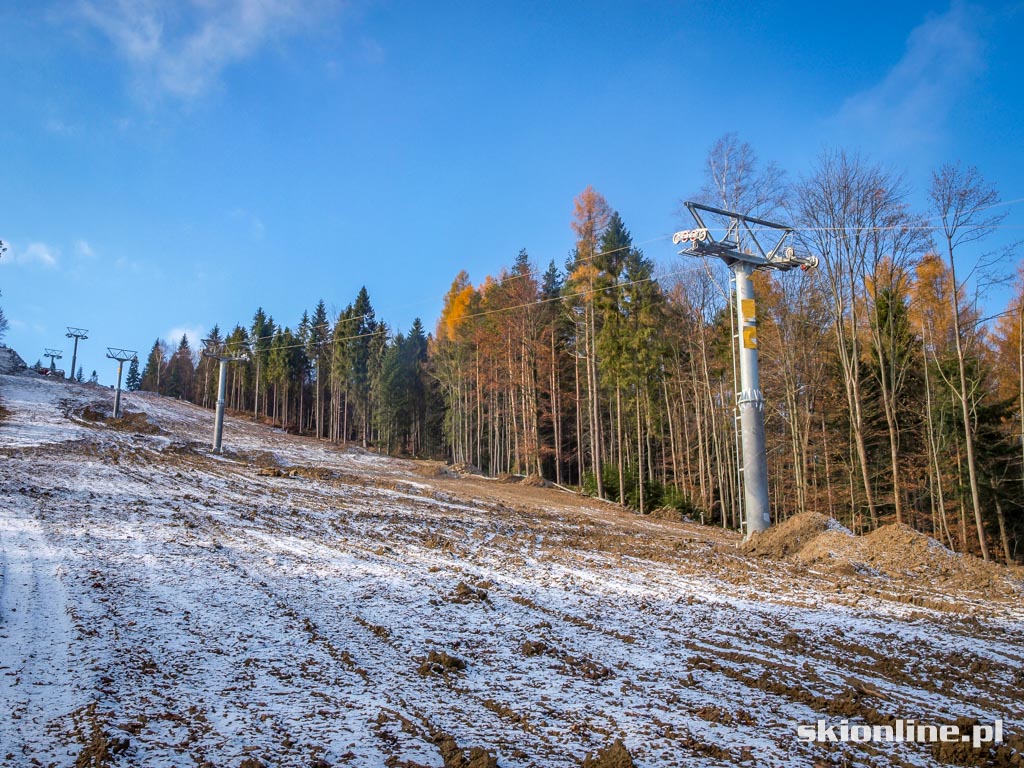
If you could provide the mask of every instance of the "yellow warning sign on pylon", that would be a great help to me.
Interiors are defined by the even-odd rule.
[[[743,347],[749,349],[757,349],[756,326],[747,326],[743,328]]]

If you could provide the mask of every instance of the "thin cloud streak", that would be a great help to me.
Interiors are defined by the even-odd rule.
[[[156,0],[80,0],[76,7],[75,17],[108,38],[122,58],[129,62],[145,91],[156,90],[184,101],[194,100],[215,84],[225,68],[252,56],[267,43],[313,26],[326,15],[332,5],[325,2],[304,2],[300,0],[192,0],[188,3],[167,3]]]
[[[39,265],[49,269],[56,268],[59,260],[60,250],[43,242],[31,242],[24,248],[18,248],[13,244],[9,244],[9,251],[0,258],[0,266],[8,265],[12,266],[16,265],[21,266]]]
[[[903,56],[875,86],[847,98],[836,115],[828,121],[844,137],[870,138],[876,143],[894,150],[910,148],[941,139],[949,116],[957,103],[964,103],[960,94],[985,70],[982,30],[985,20],[982,9],[955,2],[946,13],[928,19],[910,33]]]

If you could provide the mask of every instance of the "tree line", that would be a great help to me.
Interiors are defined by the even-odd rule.
[[[492,474],[535,475],[644,512],[667,506],[706,522],[739,529],[742,519],[736,414],[735,319],[725,266],[685,256],[658,272],[633,239],[620,214],[591,186],[575,200],[571,223],[576,242],[565,263],[538,269],[524,249],[506,268],[474,285],[464,270],[455,277],[431,335],[417,318],[407,333],[396,333],[376,316],[365,288],[334,318],[322,300],[291,330],[258,308],[249,325],[211,331],[211,343],[251,350],[249,364],[231,364],[227,408],[326,440],[355,443],[397,455],[442,458]],[[987,245],[1005,217],[998,193],[974,168],[948,164],[932,174],[927,209],[915,210],[904,178],[865,157],[839,150],[824,152],[807,174],[793,181],[775,165],[761,163],[750,146],[728,133],[708,152],[700,201],[726,210],[792,224],[795,248],[820,260],[816,271],[754,274],[772,508],[777,521],[811,509],[830,515],[860,533],[894,521],[927,532],[957,551],[1019,561],[1024,532],[1024,273],[1020,269],[1006,310],[982,318],[978,291],[1003,275],[1010,250]],[[196,354],[184,336],[174,350],[158,339],[130,385],[214,407],[218,362]]]

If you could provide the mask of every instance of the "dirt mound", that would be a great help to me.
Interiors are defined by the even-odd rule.
[[[847,530],[833,519],[816,512],[805,512],[792,517],[780,525],[773,527],[762,533],[756,533],[741,545],[741,549],[746,553],[754,556],[784,559],[796,554],[810,541],[824,532],[832,530]]]
[[[459,478],[472,475],[479,476],[483,474],[478,468],[471,464],[460,462],[452,464],[445,464],[440,462],[420,460],[414,464],[413,471],[417,474],[424,477]]]
[[[1014,580],[1014,574],[1003,567],[951,551],[938,541],[904,524],[887,524],[860,538],[835,523],[831,527],[806,540],[797,552],[790,550],[781,556],[803,565],[820,564],[837,570],[897,578],[924,579],[938,586],[980,591],[1003,590]]]
[[[472,587],[464,582],[460,581],[454,591],[447,597],[450,602],[463,604],[472,603],[489,602],[488,592],[484,589],[477,587]]]
[[[682,523],[685,522],[692,522],[691,518],[673,507],[664,506],[656,508],[649,513],[651,519]]]
[[[497,760],[493,753],[481,747],[472,747],[467,750],[459,746],[453,736],[442,731],[434,734],[432,740],[439,749],[445,768],[499,768]]]
[[[533,487],[550,487],[551,483],[539,475],[535,474],[529,474],[521,482],[522,486]]]
[[[452,475],[443,463],[432,461],[416,461],[413,467],[414,474],[424,477],[447,477]]]
[[[93,424],[102,424],[119,431],[146,434],[158,434],[163,431],[149,420],[145,413],[122,410],[119,418],[113,418],[112,412],[103,405],[95,403],[83,407],[74,414],[78,419]]]
[[[936,540],[905,525],[892,524],[883,526],[863,537],[864,563],[886,574],[926,578],[934,583],[946,584],[963,589],[987,590],[1005,588],[1009,573],[997,565],[985,562],[971,555],[964,555],[953,552]]]
[[[78,416],[83,419],[90,422],[105,422],[109,416],[101,407],[88,405],[79,411]]]
[[[256,472],[257,476],[274,477],[291,477],[290,473],[287,471],[277,467],[259,467]]]
[[[465,661],[457,657],[451,655],[443,651],[431,650],[428,655],[422,662],[418,668],[418,674],[424,677],[431,675],[438,675],[444,677],[451,673],[464,671],[467,665]]]
[[[804,565],[821,564],[828,566],[837,566],[863,562],[863,541],[846,529],[829,529],[810,539],[792,558],[797,562]]]
[[[588,754],[582,764],[582,768],[635,768],[635,764],[630,754],[621,739],[617,739],[615,742],[601,749],[593,756]]]
[[[292,477],[300,477],[313,480],[324,481],[329,481],[337,478],[337,473],[325,467],[313,466],[295,466],[288,469],[288,474]]]
[[[157,434],[163,432],[158,426],[149,421],[145,413],[139,412],[123,412],[120,418],[107,420],[108,425],[115,429],[143,434]]]

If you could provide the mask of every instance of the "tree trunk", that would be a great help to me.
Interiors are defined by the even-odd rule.
[[[958,291],[953,254],[952,238],[947,235],[947,241],[952,287],[954,338],[957,356],[960,385],[959,397],[964,424],[964,436],[972,503],[981,553],[984,560],[990,560],[985,537],[981,508],[979,486],[974,448],[974,437],[973,422],[971,418],[967,385],[966,362],[960,325]]]
[[[616,445],[618,465],[618,470],[619,502],[620,506],[625,506],[625,494],[624,487],[625,483],[624,464],[622,445],[623,438],[621,396],[621,386],[617,381],[616,386],[616,424],[617,440]]]
[[[1005,563],[1009,565],[1013,562],[1006,529],[1006,524],[1003,509],[998,494],[994,494],[994,501],[1000,533],[1000,537],[1005,559]]]

